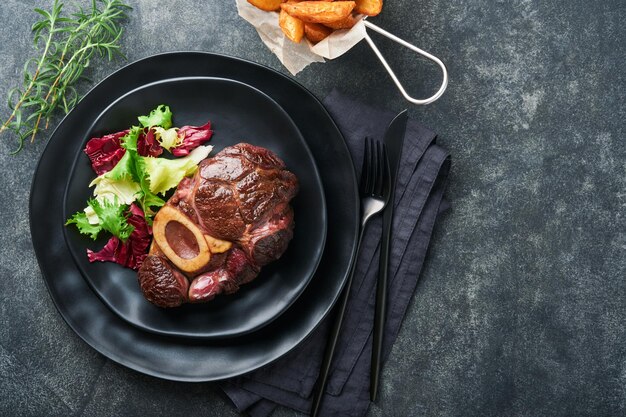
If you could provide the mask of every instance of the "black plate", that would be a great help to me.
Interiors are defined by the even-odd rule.
[[[30,201],[30,228],[35,252],[46,284],[57,309],[68,324],[85,342],[110,359],[143,373],[173,380],[190,381],[207,381],[228,378],[254,370],[280,357],[302,342],[329,312],[346,280],[349,265],[354,254],[358,229],[358,211],[359,203],[355,175],[350,155],[338,129],[322,105],[311,93],[294,81],[271,69],[239,59],[214,54],[181,52],[158,55],[136,62],[116,72],[96,86],[60,124],[43,153],[33,179]],[[253,86],[272,97],[289,115],[304,137],[317,163],[323,183],[327,206],[328,232],[324,253],[315,275],[302,294],[285,313],[259,331],[240,337],[218,340],[203,340],[166,337],[147,332],[129,324],[109,309],[91,289],[72,260],[63,236],[64,219],[62,195],[76,154],[81,150],[82,140],[92,123],[111,101],[140,86],[166,79],[191,76],[211,76],[237,80]]]
[[[82,148],[90,138],[126,129],[137,122],[136,116],[147,113],[161,103],[169,105],[174,115],[174,126],[201,125],[210,119],[215,133],[210,142],[214,147],[213,154],[226,147],[243,141],[272,150],[284,160],[287,166],[299,178],[300,190],[293,202],[296,226],[293,239],[282,258],[263,268],[257,278],[232,295],[219,296],[207,304],[187,304],[177,308],[165,309],[154,306],[143,297],[134,271],[109,262],[89,263],[85,248],[100,249],[107,239],[95,243],[72,227],[65,230],[66,241],[77,265],[93,289],[111,309],[128,322],[145,330],[160,334],[183,337],[214,338],[232,337],[256,330],[272,321],[288,308],[302,292],[312,277],[322,255],[326,234],[326,208],[321,180],[315,162],[300,132],[282,108],[267,95],[252,87],[238,81],[207,77],[189,77],[164,80],[135,89],[116,100],[97,118],[93,126],[83,138]],[[68,183],[65,200],[65,217],[83,209],[92,192],[88,185],[95,176],[85,152],[78,152]]]

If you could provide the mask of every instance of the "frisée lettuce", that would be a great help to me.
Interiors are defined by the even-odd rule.
[[[143,127],[147,127],[160,126],[165,129],[169,129],[172,125],[172,113],[169,107],[162,104],[150,112],[149,116],[139,116],[138,119]]]

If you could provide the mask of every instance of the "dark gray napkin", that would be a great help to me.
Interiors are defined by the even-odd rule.
[[[388,308],[383,349],[383,362],[387,359],[416,286],[427,250],[436,218],[448,205],[443,199],[450,163],[449,153],[435,144],[436,134],[413,121],[408,122],[397,186],[391,248],[388,296]],[[366,231],[359,256],[344,323],[331,369],[326,393],[320,415],[325,416],[363,416],[369,407],[369,379],[375,297],[382,220],[379,216],[371,221]],[[221,387],[239,411],[255,417],[268,417],[278,404],[308,413],[311,405],[311,397],[319,371],[330,325],[333,318],[332,313],[301,345],[274,363],[247,375],[224,382]],[[360,167],[366,135],[382,141],[385,130],[395,114],[379,110],[351,100],[335,90],[323,102],[345,137],[355,164]]]

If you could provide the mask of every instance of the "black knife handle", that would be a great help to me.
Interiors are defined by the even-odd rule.
[[[377,397],[382,361],[382,349],[384,334],[384,327],[386,319],[389,258],[396,185],[398,177],[404,139],[408,118],[407,110],[402,110],[390,123],[385,133],[384,142],[388,153],[391,184],[389,196],[383,214],[383,220],[381,240],[379,255],[379,266],[376,297],[370,377],[370,399],[373,403]]]
[[[391,229],[393,216],[393,205],[390,201],[388,208],[385,212],[383,218],[383,233],[381,238],[379,266],[376,297],[376,304],[374,322],[371,364],[370,387],[370,399],[372,402],[376,401],[380,376],[382,360],[382,349],[387,307],[387,293]]]
[[[356,268],[356,264],[360,249],[364,229],[362,226],[358,241],[355,254],[350,267],[349,275],[336,308],[337,309],[333,326],[329,334],[324,356],[317,381],[317,388],[313,400],[311,411],[311,417],[318,417],[327,384],[328,376],[340,333],[351,289],[353,278]]]

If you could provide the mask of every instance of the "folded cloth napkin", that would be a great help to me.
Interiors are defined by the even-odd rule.
[[[408,121],[397,185],[391,247],[387,316],[383,344],[383,362],[387,359],[416,286],[427,250],[436,218],[447,206],[443,196],[450,164],[449,153],[434,143],[437,134],[413,121]],[[368,225],[361,248],[342,331],[336,350],[321,411],[321,416],[363,416],[369,407],[369,381],[376,286],[382,220],[378,215]],[[333,314],[330,314],[306,340],[288,354],[271,364],[252,373],[223,382],[221,387],[239,411],[255,417],[268,417],[278,404],[308,413],[311,405],[312,394],[319,371]],[[360,166],[364,150],[364,138],[368,136],[382,140],[385,130],[395,114],[376,109],[354,101],[334,90],[323,102],[344,136],[355,163]]]

